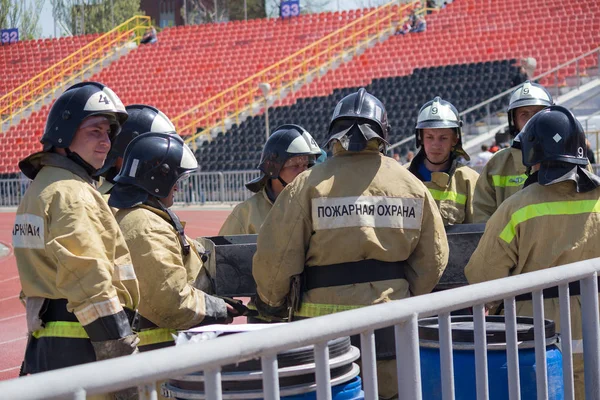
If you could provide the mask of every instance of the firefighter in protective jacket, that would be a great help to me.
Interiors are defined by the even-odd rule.
[[[294,318],[314,317],[431,292],[440,278],[448,261],[448,246],[443,223],[434,201],[426,187],[408,171],[391,158],[384,156],[389,128],[385,108],[377,98],[361,89],[341,100],[335,108],[330,126],[330,143],[333,147],[333,157],[301,174],[282,191],[259,232],[256,253],[253,260],[253,273],[257,286],[256,307],[262,315],[286,316],[291,282],[294,276],[305,274],[301,305],[294,312]],[[376,337],[380,396],[392,399],[397,393],[392,329],[392,337]]]
[[[587,164],[585,134],[580,124],[569,110],[559,106],[551,106],[532,117],[521,132],[522,162],[532,173],[527,179],[523,189],[503,202],[487,223],[485,233],[465,269],[465,274],[470,284],[553,267],[600,256],[596,233],[600,230],[600,178],[587,170]],[[580,299],[576,292],[571,291],[571,311],[576,399],[584,399],[581,317]],[[560,324],[558,293],[544,295],[545,317]],[[517,299],[517,315],[532,315],[532,301]],[[557,228],[563,233],[557,235]]]
[[[220,230],[219,235],[257,234],[260,228],[278,195],[298,174],[315,164],[316,160],[321,154],[321,150],[311,135],[301,126],[289,124],[278,127],[268,139],[264,146],[259,166],[260,174],[257,178],[247,183],[246,188],[255,193],[252,197],[236,206],[226,220]]]
[[[106,202],[94,187],[93,175],[103,165],[111,144],[127,117],[125,109],[113,91],[101,84],[93,82],[84,82],[70,87],[55,101],[49,113],[42,139],[43,151],[30,155],[18,164],[26,176],[33,180],[18,208],[13,233],[13,244],[26,308],[27,322],[30,336],[26,350],[23,373],[36,373],[131,354],[137,351],[138,338],[131,330],[139,300],[139,288],[126,243]],[[116,395],[118,399],[136,398],[137,390],[126,390]]]
[[[462,147],[461,121],[457,110],[452,104],[436,96],[432,101],[425,103],[419,111],[416,128],[416,143],[421,149],[411,163],[408,169],[427,186],[438,206],[445,225],[451,225],[473,222],[473,195],[478,173],[459,161],[458,157],[462,157],[468,161],[469,157]]]
[[[186,329],[208,321],[228,322],[227,306],[223,300],[207,294],[211,291],[210,280],[203,265],[200,245],[185,235],[183,224],[169,208],[172,206],[179,181],[199,167],[191,150],[176,133],[159,133],[149,132],[134,138],[127,147],[120,172],[115,178],[108,205],[118,209],[116,217],[129,248],[140,286],[141,296],[139,307],[140,317],[140,351],[173,345],[172,333],[179,329]],[[201,289],[194,286],[196,281]]]
[[[517,135],[531,117],[541,110],[553,104],[552,96],[544,87],[536,83],[526,81],[512,93],[507,111],[508,117],[509,133],[514,139],[511,147],[498,151],[487,163],[482,171],[476,184],[474,198],[474,222],[479,223],[486,222],[503,201],[517,192],[522,188],[527,177],[525,173],[526,167],[522,164],[521,145]]]

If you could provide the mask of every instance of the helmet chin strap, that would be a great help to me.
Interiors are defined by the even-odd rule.
[[[284,188],[289,184],[287,183],[279,176],[278,178],[277,178],[280,183],[281,183]]]
[[[189,255],[190,251],[190,246],[186,238],[184,233],[184,229],[177,215],[172,212],[169,208],[165,207],[161,201],[157,198],[151,195],[148,199],[147,203],[152,206],[156,207],[162,211],[168,214],[169,217],[173,226],[176,230],[178,234],[179,239],[183,254],[185,256]]]
[[[98,170],[88,163],[76,153],[71,151],[68,147],[64,149],[68,158],[73,161],[77,164],[81,166],[90,176],[94,176],[92,175]]]
[[[425,153],[425,157],[427,161],[434,165],[442,165],[449,161],[450,157],[450,155],[445,159],[441,162],[437,163],[430,160],[426,154]]]

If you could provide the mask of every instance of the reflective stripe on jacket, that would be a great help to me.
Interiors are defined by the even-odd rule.
[[[600,256],[600,247],[597,243],[597,238],[600,231],[600,188],[584,193],[577,193],[573,182],[568,181],[546,186],[534,183],[505,201],[487,223],[485,233],[465,269],[465,274],[470,284],[540,270]],[[581,313],[579,296],[573,296],[571,303],[572,332],[574,341],[581,339]],[[545,318],[554,320],[560,328],[559,307],[558,298],[545,299]],[[532,301],[517,302],[517,315],[532,315]]]
[[[500,205],[505,200],[519,191],[527,178],[526,169],[522,162],[522,151],[511,147],[498,151],[486,164],[477,181],[475,188],[473,204],[474,212],[474,223],[481,223],[486,222]]]
[[[479,175],[476,171],[454,159],[448,173],[444,172],[432,172],[431,182],[423,182],[429,190],[439,209],[445,226],[450,225],[469,223],[473,223],[473,201],[475,186]],[[422,178],[418,172],[419,165],[425,161],[424,153],[422,149],[413,160],[409,166],[409,170],[422,181]]]
[[[77,322],[57,321],[49,321],[51,322],[46,322],[44,328],[37,330],[32,333],[33,337],[37,339],[44,337],[72,338],[77,339],[89,339],[89,337],[81,324]],[[173,342],[174,340],[172,335],[176,333],[176,331],[172,329],[162,328],[154,328],[138,332],[138,336],[141,342],[137,346],[143,346],[167,342]]]

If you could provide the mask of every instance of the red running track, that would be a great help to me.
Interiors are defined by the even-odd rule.
[[[0,380],[4,380],[17,377],[24,353],[27,333],[24,308],[18,298],[20,290],[20,283],[16,266],[16,261],[12,251],[12,227],[16,213],[8,212],[0,214],[0,242],[11,248],[9,255],[0,260]],[[191,237],[208,236],[216,235],[222,224],[230,211],[176,211],[181,220],[186,222],[185,232]]]

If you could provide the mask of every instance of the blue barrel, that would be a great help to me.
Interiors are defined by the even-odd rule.
[[[361,378],[358,376],[347,382],[339,385],[337,385],[332,387],[332,400],[364,400],[364,392],[362,389],[362,385]],[[316,393],[315,391],[298,395],[281,397],[281,400],[316,400]]]
[[[451,326],[453,342],[453,355],[455,398],[459,400],[476,400],[476,382],[474,344],[474,325],[472,316],[451,316]],[[507,366],[505,326],[504,316],[487,316],[486,325],[489,395],[489,400],[504,400],[509,398]],[[439,326],[437,318],[427,318],[419,321],[421,372],[423,399],[441,400],[441,373],[439,343]],[[519,343],[519,363],[521,399],[537,399],[536,378],[536,366],[533,329],[533,318],[525,317],[517,317],[517,339]],[[545,323],[548,388],[548,400],[564,400],[562,360],[562,354],[556,345],[557,339],[554,322],[546,319]]]

